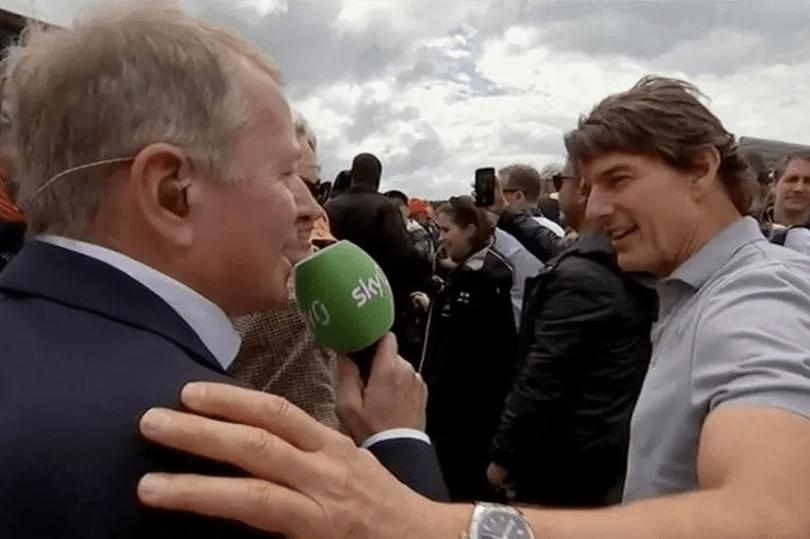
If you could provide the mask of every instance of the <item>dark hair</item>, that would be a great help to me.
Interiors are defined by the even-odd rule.
[[[774,180],[778,182],[784,175],[791,162],[797,160],[810,161],[810,151],[802,151],[800,152],[795,152],[787,155],[781,158],[776,165],[774,171]]]
[[[402,191],[396,190],[390,190],[384,194],[384,196],[393,200],[399,205],[400,203],[405,206],[407,206],[409,200],[407,196]]]
[[[537,201],[541,193],[543,185],[543,180],[539,172],[533,167],[528,165],[515,164],[502,168],[497,172],[503,188],[515,189],[523,192],[526,198],[531,201]]]
[[[752,151],[747,151],[743,154],[756,177],[757,183],[761,185],[767,185],[771,183],[771,174],[767,164],[760,153]]]
[[[376,191],[379,187],[382,171],[382,164],[378,158],[372,154],[368,153],[361,153],[353,159],[351,172],[352,182],[352,186],[361,186],[371,188]]]
[[[343,170],[338,173],[333,183],[332,188],[332,197],[336,196],[346,191],[351,185],[352,178],[351,171],[347,170]]]
[[[588,116],[580,117],[577,128],[565,135],[565,146],[573,165],[578,168],[582,162],[611,151],[626,151],[646,154],[659,157],[670,166],[682,170],[691,170],[699,153],[713,147],[720,155],[718,175],[729,197],[739,212],[745,214],[750,208],[755,190],[754,175],[742,154],[733,135],[726,130],[719,119],[698,99],[703,96],[694,85],[681,80],[657,76],[645,76],[628,91],[609,96],[595,106]]]
[[[472,249],[470,254],[474,253],[483,249],[487,246],[494,229],[494,227],[487,217],[485,210],[476,206],[472,197],[451,197],[448,202],[439,207],[438,212],[448,215],[456,225],[463,228],[472,225],[476,227],[476,232],[471,239]]]

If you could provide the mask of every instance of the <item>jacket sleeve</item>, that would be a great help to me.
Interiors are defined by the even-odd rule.
[[[520,372],[507,398],[492,445],[491,460],[509,470],[518,458],[524,458],[530,451],[537,462],[541,460],[543,440],[548,440],[548,433],[558,427],[560,420],[561,401],[565,388],[565,373],[569,364],[576,361],[586,340],[593,337],[593,332],[603,321],[616,315],[617,304],[614,286],[582,266],[590,263],[580,259],[568,258],[552,271],[556,272],[531,299],[536,302],[538,293],[543,295],[541,304],[534,308],[525,324],[524,332],[531,332]]]
[[[403,483],[418,493],[435,501],[450,501],[450,497],[448,492],[434,447],[419,440],[408,438],[397,438],[373,444],[369,449],[383,466]]]
[[[382,268],[390,272],[389,278],[399,282],[408,292],[421,291],[427,291],[432,274],[432,269],[430,261],[421,255],[417,248],[412,244],[401,216],[395,206],[389,203],[380,204],[378,216],[378,224],[383,232],[380,236],[388,243],[380,250],[389,254],[387,268]]]
[[[547,228],[536,222],[528,212],[516,212],[507,208],[501,215],[497,226],[517,239],[527,250],[541,261],[545,263],[560,253],[568,246],[568,242]]]

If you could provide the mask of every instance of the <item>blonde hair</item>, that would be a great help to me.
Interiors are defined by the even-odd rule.
[[[133,157],[148,144],[165,141],[185,149],[197,165],[219,180],[227,179],[232,136],[251,121],[238,76],[246,63],[281,83],[275,63],[252,45],[230,33],[194,19],[172,5],[159,1],[140,1],[94,12],[68,29],[29,26],[4,62],[4,108],[8,114],[10,142],[18,152],[15,176],[31,233],[73,234],[91,224],[111,185],[111,178],[122,163],[89,167],[63,176],[31,200],[32,195],[60,172],[105,160]]]

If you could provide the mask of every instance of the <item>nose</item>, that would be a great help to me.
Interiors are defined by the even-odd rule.
[[[300,176],[296,175],[292,181],[293,185],[292,189],[297,210],[297,220],[309,220],[314,221],[324,215],[324,211],[314,198],[305,182]]]
[[[596,223],[602,223],[612,214],[612,206],[607,195],[599,185],[592,185],[588,197],[586,207],[586,220]]]

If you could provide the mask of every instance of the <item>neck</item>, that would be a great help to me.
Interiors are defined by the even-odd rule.
[[[698,224],[684,243],[684,248],[678,257],[665,267],[660,268],[654,273],[659,277],[666,277],[670,275],[682,264],[698,252],[724,230],[731,225],[740,220],[742,216],[730,201],[717,207],[705,208],[697,217]]]

